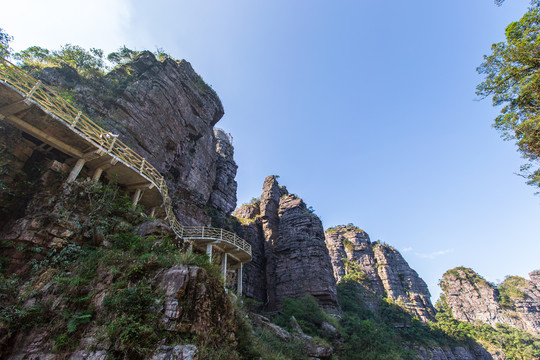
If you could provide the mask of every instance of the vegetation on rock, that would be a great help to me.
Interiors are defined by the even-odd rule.
[[[515,305],[512,299],[525,299],[525,294],[521,288],[525,283],[525,279],[521,277],[517,276],[507,276],[503,282],[498,285],[499,297],[498,302],[501,307],[509,309],[514,309]]]
[[[507,360],[530,359],[536,359],[540,358],[540,338],[533,335],[527,332],[507,325],[499,324],[495,327],[485,324],[479,323],[471,324],[473,323],[459,321],[453,318],[450,309],[446,306],[443,296],[436,306],[438,310],[435,326],[448,336],[457,341],[473,343],[475,341],[483,345],[487,350],[496,351],[503,351]]]

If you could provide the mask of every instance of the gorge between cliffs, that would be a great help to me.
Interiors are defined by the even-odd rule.
[[[237,206],[235,149],[230,135],[216,126],[225,112],[217,93],[196,73],[189,62],[143,51],[110,71],[89,76],[68,65],[54,66],[20,65],[23,70],[45,84],[131,148],[162,174],[168,188],[174,216],[185,226],[209,226],[233,233],[251,246],[251,261],[234,263],[234,250],[227,256],[210,242],[205,253],[177,235],[162,208],[148,209],[137,203],[136,187],[123,185],[110,173],[98,178],[84,165],[74,181],[67,181],[78,160],[47,141],[5,120],[10,116],[29,122],[42,110],[35,106],[20,107],[9,101],[9,86],[3,81],[0,91],[0,249],[0,359],[316,359],[540,359],[540,271],[531,271],[529,280],[512,275],[496,286],[466,266],[447,270],[440,282],[442,295],[434,305],[426,283],[391,244],[371,240],[367,233],[352,223],[324,229],[322,221],[297,193],[291,193],[275,174],[262,179],[262,192],[249,203]]]

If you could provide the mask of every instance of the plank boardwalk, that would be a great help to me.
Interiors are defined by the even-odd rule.
[[[133,198],[134,203],[140,203],[149,209],[162,209],[174,233],[180,238],[190,241],[193,246],[205,250],[211,255],[212,248],[216,248],[227,255],[224,261],[227,269],[227,257],[231,257],[239,271],[240,280],[242,264],[251,261],[251,245],[233,233],[223,229],[201,226],[182,226],[173,212],[168,188],[163,176],[144,158],[131,149],[116,136],[95,123],[54,91],[37,80],[15,65],[0,57],[0,120],[5,121],[15,126],[25,133],[54,148],[76,161],[67,181],[73,181],[84,166],[93,172],[95,181],[104,173],[112,177],[129,191],[134,191]],[[238,286],[241,292],[241,279]]]

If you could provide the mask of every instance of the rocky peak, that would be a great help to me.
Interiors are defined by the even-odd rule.
[[[462,267],[457,267],[446,272],[443,276],[440,285],[443,292],[441,299],[443,303],[457,320],[472,322],[481,321],[493,326],[500,323],[509,325],[538,334],[540,333],[540,290],[537,272],[531,273],[531,281],[515,276],[507,277],[498,287],[490,283],[470,268]]]
[[[316,297],[321,305],[329,309],[338,309],[336,285],[328,252],[324,242],[324,233],[321,220],[309,210],[303,200],[294,195],[289,195],[285,187],[280,187],[276,176],[268,176],[264,182],[259,204],[255,203],[244,205],[235,211],[235,216],[256,221],[244,223],[243,228],[246,240],[258,251],[253,256],[253,261],[245,268],[245,283],[255,300],[263,302],[268,310],[277,310],[283,298],[299,298],[306,294],[310,294]],[[264,288],[257,285],[256,280],[263,278]]]
[[[408,264],[397,250],[388,245],[377,242],[372,244],[367,233],[351,224],[329,228],[325,234],[326,243],[331,257],[335,277],[339,282],[349,275],[357,281],[362,278],[360,286],[371,291],[379,298],[385,297],[404,304],[405,308],[423,320],[430,320],[434,318],[435,312],[430,300],[430,294],[426,284]],[[376,304],[368,304],[372,309]]]
[[[234,153],[234,148],[232,144],[232,137],[221,129],[214,129],[214,136],[216,140],[215,147],[217,155],[218,153],[216,164],[216,176],[208,204],[219,211],[223,214],[229,214],[235,209],[237,201],[236,193],[237,191],[237,183],[235,179],[238,167],[235,162],[233,157]]]

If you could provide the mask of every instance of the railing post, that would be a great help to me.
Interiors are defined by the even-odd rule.
[[[220,239],[224,239],[223,236],[223,230],[221,227],[220,235]]]
[[[145,162],[146,161],[144,157],[143,159],[139,170],[139,173],[143,174],[142,173],[144,168]]]
[[[27,100],[31,99],[34,93],[37,89],[40,85],[41,87],[41,81],[38,80],[36,83],[28,93],[26,97]]]
[[[79,120],[82,114],[82,113],[80,110],[77,115],[73,121],[72,122],[70,126],[72,127],[70,128],[75,128],[75,127]]]
[[[204,232],[205,228],[203,225],[202,230],[202,236],[200,236],[204,238]]]

